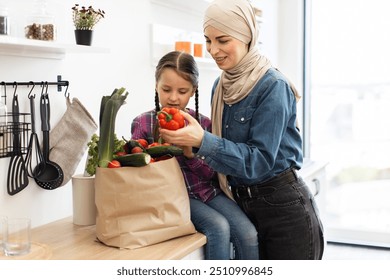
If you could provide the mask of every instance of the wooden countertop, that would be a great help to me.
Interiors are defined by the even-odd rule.
[[[12,259],[35,260],[44,260],[48,259],[59,260],[156,260],[160,259],[169,260],[181,259],[206,244],[206,238],[202,233],[197,233],[174,239],[165,242],[134,250],[113,248],[105,245],[97,241],[95,231],[95,226],[82,226],[74,225],[71,217],[69,217],[32,229],[32,243],[31,252],[27,255],[15,257],[8,257],[0,253],[0,259],[10,260]]]

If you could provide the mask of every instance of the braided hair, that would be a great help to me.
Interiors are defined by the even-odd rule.
[[[196,63],[193,56],[187,53],[183,52],[176,51],[172,51],[163,56],[158,63],[156,67],[155,76],[156,83],[158,81],[161,75],[162,71],[166,68],[170,68],[176,71],[181,77],[190,82],[195,89],[195,118],[199,123],[199,95],[198,91],[199,75],[199,71]],[[160,104],[158,94],[155,90],[155,106],[156,112],[160,111]]]

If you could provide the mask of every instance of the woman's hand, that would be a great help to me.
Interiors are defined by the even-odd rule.
[[[184,117],[188,124],[183,128],[176,130],[159,129],[160,136],[167,142],[179,146],[195,147],[199,148],[202,142],[204,134],[204,130],[200,125],[195,118],[194,118],[189,114],[183,111],[180,112]]]

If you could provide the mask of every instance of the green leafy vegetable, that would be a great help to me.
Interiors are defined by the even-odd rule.
[[[107,167],[109,162],[113,159],[114,149],[115,125],[116,115],[120,108],[125,102],[128,93],[124,87],[114,90],[109,99],[104,95],[101,101],[100,116],[100,139],[98,145],[98,167]]]
[[[91,176],[95,175],[96,171],[96,168],[98,164],[98,149],[99,137],[97,134],[93,134],[90,141],[87,143],[88,149],[88,156],[85,171]],[[113,152],[114,154],[118,152],[124,152],[124,146],[126,142],[122,139],[118,139],[116,135],[114,135],[114,150]]]

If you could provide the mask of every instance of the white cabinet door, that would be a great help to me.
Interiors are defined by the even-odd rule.
[[[327,162],[320,162],[312,161],[309,159],[305,159],[301,170],[298,171],[298,174],[302,177],[312,193],[313,193],[319,209],[324,218],[325,212],[325,206],[326,183],[327,185],[326,176],[326,168]]]

